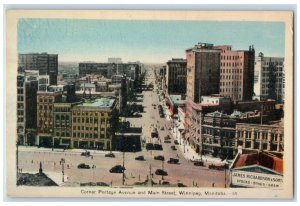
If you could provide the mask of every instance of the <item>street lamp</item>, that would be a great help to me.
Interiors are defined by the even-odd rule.
[[[164,160],[162,160],[162,169],[164,172]],[[164,180],[164,177],[162,173],[162,180]]]
[[[224,165],[225,177],[225,187],[226,189],[227,177],[227,171],[226,173],[228,165],[228,164],[226,161]]]
[[[123,169],[122,178],[122,185],[124,185],[125,181],[125,153],[123,150],[123,166],[122,171]]]
[[[62,166],[62,182],[64,182],[64,166],[65,160],[63,157],[60,162],[60,163]]]
[[[150,183],[152,187],[152,177],[151,168],[152,170],[151,163],[149,167],[150,177]]]

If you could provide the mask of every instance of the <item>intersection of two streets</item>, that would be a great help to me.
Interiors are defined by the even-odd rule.
[[[125,171],[125,181],[123,185],[132,186],[136,183],[146,182],[150,178],[158,185],[163,182],[168,182],[172,185],[177,186],[179,182],[189,187],[224,187],[225,183],[225,172],[221,171],[208,169],[209,162],[204,162],[206,167],[196,166],[189,160],[193,157],[183,152],[194,152],[192,151],[182,151],[182,145],[174,145],[175,138],[169,129],[173,125],[171,121],[159,116],[158,108],[153,106],[153,104],[160,104],[158,96],[155,89],[152,91],[143,91],[140,100],[144,108],[144,111],[139,118],[125,118],[134,127],[142,127],[141,141],[162,144],[163,150],[147,150],[143,146],[141,152],[126,152],[124,157]],[[103,156],[108,152],[92,151],[90,157],[81,156],[81,152],[73,150],[59,151],[57,150],[53,151],[45,149],[28,147],[21,147],[19,151],[19,168],[22,168],[22,172],[26,172],[37,173],[41,161],[44,173],[56,178],[61,186],[77,186],[81,183],[94,182],[103,182],[113,187],[122,186],[123,182],[123,173],[110,173],[109,171],[114,165],[123,165],[123,153],[115,152],[115,159]],[[159,130],[159,138],[151,138],[151,131],[154,126]],[[169,174],[163,177],[154,173],[158,169],[163,169]],[[77,169],[79,163],[84,163],[90,165],[91,169]],[[179,164],[170,164],[166,162],[170,158],[179,158]],[[65,160],[64,175],[64,182],[62,182],[62,166],[60,162],[62,158]],[[153,160],[156,155],[163,155],[166,161]],[[171,143],[164,143],[164,137],[168,135],[171,137]],[[145,161],[134,160],[136,156],[144,155]],[[146,83],[154,82],[154,78],[149,77]],[[176,150],[172,150],[171,146],[175,146]],[[159,129],[164,126],[164,130]],[[180,138],[178,142],[182,143]]]

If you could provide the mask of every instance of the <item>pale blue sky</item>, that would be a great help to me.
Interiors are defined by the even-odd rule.
[[[284,30],[284,23],[280,22],[258,22],[192,21],[164,21],[126,20],[81,20],[59,19],[21,19],[18,23],[18,53],[41,52],[55,53],[59,54],[59,61],[106,61],[108,57],[121,57],[124,62],[129,61],[156,62],[163,63],[172,58],[185,58],[185,50],[200,42],[212,43],[215,45],[222,45],[227,44],[232,45],[234,50],[248,50],[249,46],[253,44],[257,54],[262,51],[266,56],[284,56],[284,41],[285,37]]]

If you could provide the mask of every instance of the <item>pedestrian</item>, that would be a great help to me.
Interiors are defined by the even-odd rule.
[[[151,175],[153,179],[154,174],[152,173]]]
[[[215,183],[213,181],[212,186],[213,188],[215,184]]]

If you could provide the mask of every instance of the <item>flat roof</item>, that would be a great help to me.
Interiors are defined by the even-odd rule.
[[[98,98],[94,100],[90,101],[87,101],[76,106],[74,107],[77,108],[91,108],[95,109],[99,108],[104,109],[102,108],[107,109],[108,109],[112,107],[115,101],[115,99],[114,98],[110,98],[102,97],[103,98]]]
[[[181,95],[169,95],[169,98],[173,103],[177,105],[178,104],[184,104],[185,102],[186,101],[181,99]]]

